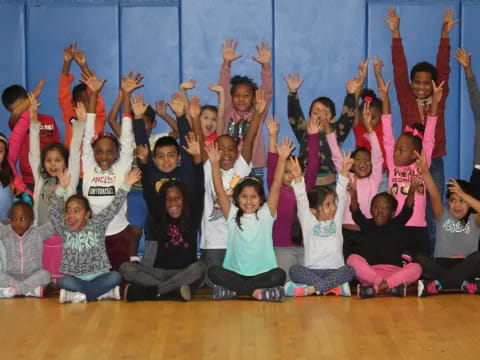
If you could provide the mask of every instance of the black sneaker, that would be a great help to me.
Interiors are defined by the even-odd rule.
[[[427,296],[436,295],[438,294],[441,288],[438,282],[434,280],[419,280],[418,283],[418,297],[423,297]]]
[[[397,286],[392,288],[389,288],[388,290],[388,294],[391,296],[401,297],[405,297],[406,295],[406,290],[407,288],[405,284],[401,284]]]
[[[158,290],[156,286],[142,286],[134,284],[127,284],[124,291],[124,299],[128,302],[147,300],[157,300]]]
[[[371,298],[376,296],[376,292],[373,286],[369,285],[370,286],[361,286],[361,284],[358,284],[357,287],[357,297],[360,298]]]

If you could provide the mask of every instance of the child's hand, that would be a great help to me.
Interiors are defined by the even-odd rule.
[[[200,100],[199,96],[193,96],[190,100],[189,104],[188,105],[188,109],[189,115],[191,119],[198,119],[200,115],[201,111],[201,107]]]
[[[88,87],[92,93],[99,93],[107,80],[106,79],[100,80],[98,80],[94,72],[88,68],[84,68],[81,73],[82,77],[80,80],[83,83],[88,86]]]
[[[357,197],[357,178],[354,176],[352,180],[348,183],[347,188],[347,190],[350,195],[351,199],[356,199]]]
[[[471,60],[472,54],[467,52],[464,48],[459,48],[456,50],[456,54],[455,59],[466,69],[470,67],[471,67]]]
[[[450,32],[454,25],[460,22],[459,18],[458,20],[453,20],[454,16],[454,11],[451,9],[447,9],[445,12],[443,19],[442,32],[442,37],[448,37]]]
[[[270,44],[267,42],[263,42],[262,40],[261,45],[261,46],[257,45],[256,48],[258,52],[258,56],[252,56],[252,59],[256,61],[262,65],[263,66],[268,66],[270,63],[271,58],[272,54],[272,47],[268,45]]]
[[[200,143],[197,137],[194,132],[189,132],[187,136],[185,136],[186,146],[182,146],[185,151],[193,157],[202,155],[201,154]]]
[[[384,85],[379,85],[378,91],[382,102],[385,101],[389,101],[389,96],[388,94],[390,86],[392,81],[390,79],[388,82],[383,84]]]
[[[409,189],[409,193],[415,194],[415,193],[421,184],[422,184],[418,177],[414,175],[414,176],[411,177],[411,180]]]
[[[165,118],[167,115],[167,106],[164,100],[160,100],[155,102],[155,108],[157,115],[163,118]]]
[[[59,184],[61,188],[66,189],[69,187],[71,180],[71,175],[66,168],[65,168],[61,170],[58,175]]]
[[[207,87],[211,90],[218,94],[223,94],[224,92],[224,90],[222,86],[214,84],[211,84]]]
[[[277,120],[277,118],[276,116],[270,115],[267,120],[266,124],[268,132],[271,138],[272,137],[277,137],[279,132],[280,126]]]
[[[141,164],[145,164],[143,165],[147,164],[148,160],[149,149],[147,145],[138,145],[136,148],[136,155]]]
[[[364,102],[362,114],[363,114],[363,123],[368,133],[369,133],[373,132],[373,128],[371,124],[372,122],[372,115],[370,109],[370,103],[366,102]]]
[[[75,44],[75,48],[73,52],[72,53],[73,57],[82,70],[84,70],[87,66],[87,62],[86,57],[83,51],[82,51],[76,47],[76,42]]]
[[[432,79],[433,92],[432,101],[437,104],[441,101],[443,93],[443,88],[445,81],[443,81],[437,86],[433,80]]]
[[[362,85],[362,82],[359,77],[354,77],[352,78],[346,82],[346,87],[348,95],[349,94],[355,94]]]
[[[131,103],[134,114],[135,119],[141,119],[143,116],[146,110],[149,105],[148,104],[144,104],[144,98],[142,93],[139,93],[132,96]]]
[[[128,172],[125,177],[124,184],[131,186],[141,180],[142,173],[140,169],[139,168],[135,168]]]
[[[183,96],[178,92],[176,92],[172,94],[172,101],[167,103],[176,116],[179,117],[183,116],[185,112],[185,100]]]
[[[288,87],[289,91],[289,93],[296,93],[303,83],[304,81],[304,79],[300,79],[299,77],[299,73],[298,72],[294,75],[296,76],[292,76],[291,74],[288,74],[286,78],[285,76],[284,79]]]
[[[424,176],[429,170],[429,168],[426,154],[424,150],[423,149],[421,154],[416,151],[414,151],[415,156],[417,157],[416,164],[417,167]]]
[[[39,108],[41,104],[39,103],[37,99],[32,93],[28,93],[29,105],[30,120],[33,122],[38,122],[38,108]]]
[[[388,26],[393,35],[397,35],[397,33],[399,37],[399,28],[400,18],[396,12],[395,9],[391,8],[389,9],[388,10],[388,18],[383,19]]]
[[[310,118],[310,121],[308,122],[307,129],[307,133],[310,135],[318,134],[325,126],[326,125],[323,125],[320,119],[321,118],[316,117],[314,118]]]
[[[218,144],[214,142],[207,142],[205,145],[205,150],[211,163],[214,164],[218,164],[220,160],[221,156],[221,152],[218,148]]]
[[[71,43],[73,44],[69,44],[65,49],[64,47],[64,62],[69,63],[73,60],[74,56],[74,51],[75,53],[76,49],[77,44],[75,43]]]
[[[360,57],[360,62],[358,67],[359,73],[359,79],[362,83],[366,80],[368,73],[368,69],[369,59],[364,60],[363,57]]]
[[[228,64],[229,65],[234,61],[242,56],[242,54],[235,54],[235,50],[237,46],[237,42],[235,40],[235,42],[231,39],[227,39],[222,45],[222,52],[224,63]]]
[[[122,92],[128,95],[136,89],[137,89],[144,86],[144,84],[140,82],[143,80],[143,76],[140,72],[135,74],[131,71],[127,76],[123,76],[122,79],[121,84],[121,88]]]
[[[189,80],[182,83],[181,82],[180,89],[182,90],[186,90],[193,89],[195,87],[196,83],[196,81],[192,79],[189,79]]]
[[[292,156],[289,161],[290,163],[290,171],[292,174],[296,183],[300,182],[303,176],[303,173],[299,162],[298,157]]]
[[[379,58],[377,54],[376,54],[374,58],[374,72],[377,76],[377,74],[381,74],[382,70],[382,69],[384,65],[383,61],[380,59]]]
[[[263,90],[259,89],[255,91],[255,96],[254,109],[257,114],[263,114],[266,109],[267,105],[267,101]]]
[[[85,106],[82,102],[78,102],[74,108],[76,116],[77,121],[81,121],[80,122],[86,121],[87,113]]]
[[[462,199],[464,199],[465,192],[463,190],[456,180],[452,178],[451,177],[447,183],[448,190],[454,194],[458,196]]]
[[[279,159],[281,159],[286,160],[290,155],[294,149],[295,147],[293,144],[293,140],[287,137],[284,137],[280,146],[276,145],[278,156],[279,154]]]
[[[342,168],[340,174],[345,177],[348,178],[349,172],[354,163],[354,159],[352,158],[351,158],[351,149],[348,153],[348,154],[343,151],[342,150],[343,156]]]

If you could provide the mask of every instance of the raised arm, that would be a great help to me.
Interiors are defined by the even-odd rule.
[[[188,120],[191,126],[192,126],[192,121],[187,110],[188,109],[189,101],[187,93],[187,90],[190,90],[194,88],[196,84],[196,82],[194,79],[190,79],[180,84],[179,91],[179,92],[183,99],[183,101],[185,105],[185,112]]]
[[[206,151],[208,155],[212,168],[212,178],[216,195],[223,215],[225,219],[227,219],[230,211],[231,204],[228,196],[224,188],[221,175],[221,171],[219,163],[220,157],[220,152],[217,143],[210,143],[210,142],[206,144]]]
[[[115,100],[108,115],[108,122],[112,130],[117,137],[121,137],[121,126],[118,121],[118,114],[123,101],[122,91],[119,91]]]
[[[217,133],[219,136],[225,134],[223,133],[225,126],[225,91],[223,87],[219,85],[215,85],[211,84],[210,86],[209,84],[209,89],[217,93],[218,102],[217,111]]]
[[[206,161],[208,157],[205,152],[205,144],[203,132],[201,127],[200,118],[201,107],[200,104],[200,98],[197,96],[193,96],[189,104],[188,109],[189,117],[191,120],[192,129],[195,136],[193,138],[190,133],[184,138],[186,146],[184,144],[183,148],[188,154],[192,155],[195,164]],[[188,141],[194,139],[199,146],[198,153],[198,157],[195,151],[195,155],[188,150],[192,142]]]
[[[450,179],[447,185],[449,187],[449,191],[458,196],[470,207],[478,214],[475,217],[477,227],[480,227],[480,201],[463,191],[461,187],[455,179]]]
[[[40,156],[41,152],[40,145],[40,123],[38,120],[38,109],[40,104],[35,97],[31,94],[29,94],[29,112],[30,122],[29,145],[29,159],[30,165],[35,182],[38,183],[40,179]]]
[[[160,100],[155,102],[155,108],[156,114],[162,118],[170,127],[173,131],[169,135],[175,138],[178,138],[178,128],[176,120],[168,114],[167,109],[167,105],[165,101],[164,100]]]
[[[299,143],[304,143],[306,136],[306,131],[307,123],[304,116],[300,103],[298,96],[298,91],[302,84],[304,80],[300,78],[298,73],[296,73],[295,76],[289,75],[284,78],[289,90],[288,98],[287,113],[289,122],[293,132],[296,138]]]
[[[354,121],[357,107],[356,94],[361,87],[361,81],[358,77],[353,77],[347,81],[346,86],[347,94],[344,100],[340,116],[338,120],[334,125],[338,144],[342,146],[344,141],[348,136],[352,128]]]
[[[10,129],[13,129],[21,115],[29,109],[30,103],[28,97],[27,98],[20,100],[16,106],[16,107],[10,110],[9,125]],[[39,97],[42,91],[45,84],[45,79],[40,79],[37,85],[32,92],[35,98]]]
[[[273,183],[274,178],[274,174],[277,167],[278,157],[276,145],[277,145],[278,137],[280,126],[277,120],[276,116],[270,116],[267,121],[266,124],[269,135],[268,146],[267,171],[267,185],[270,190]]]
[[[420,171],[422,173],[426,189],[428,191],[432,209],[433,215],[436,220],[440,219],[443,213],[444,209],[441,196],[430,171],[425,151],[423,151],[422,154],[415,152],[417,159],[416,163],[417,167]]]
[[[234,54],[237,46],[237,42],[231,39],[227,39],[221,46],[222,50],[223,62],[220,71],[219,81],[219,85],[224,89],[225,99],[225,107],[227,111],[225,114],[224,125],[224,129],[221,129],[221,131],[224,135],[226,132],[226,128],[230,119],[227,119],[228,113],[233,107],[230,89],[231,67],[231,63],[236,60],[242,56],[242,54]]]
[[[250,163],[253,155],[253,149],[254,141],[258,131],[261,119],[261,118],[266,110],[267,104],[267,100],[264,93],[262,89],[258,89],[260,90],[256,90],[255,94],[254,113],[249,126],[246,134],[243,140],[243,144],[241,154],[247,163]]]

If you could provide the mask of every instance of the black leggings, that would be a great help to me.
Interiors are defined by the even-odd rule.
[[[471,280],[477,276],[480,276],[480,252],[476,251],[463,259],[441,258],[430,258],[424,255],[417,255],[414,257],[414,261],[420,264],[423,270],[423,274],[430,279],[439,281],[443,289],[460,289],[464,280]]]
[[[208,270],[208,276],[213,283],[236,292],[240,296],[252,296],[254,289],[269,288],[284,285],[286,277],[285,271],[280,268],[275,268],[264,273],[258,274],[254,276],[245,276],[229,270],[217,265],[212,265]]]

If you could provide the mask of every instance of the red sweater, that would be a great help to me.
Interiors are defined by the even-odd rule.
[[[402,129],[407,125],[411,125],[417,123],[423,123],[420,114],[419,107],[416,99],[410,87],[410,81],[408,68],[401,38],[392,38],[392,59],[394,74],[394,80],[398,103],[399,103],[402,120]],[[441,38],[437,55],[437,62],[436,66],[438,73],[437,85],[444,81],[443,92],[438,111],[438,118],[435,131],[435,143],[432,158],[446,156],[445,118],[445,105],[449,90],[448,84],[450,69],[449,63],[450,59],[450,43],[449,38]],[[423,118],[426,119],[431,106],[423,108],[424,115]]]

